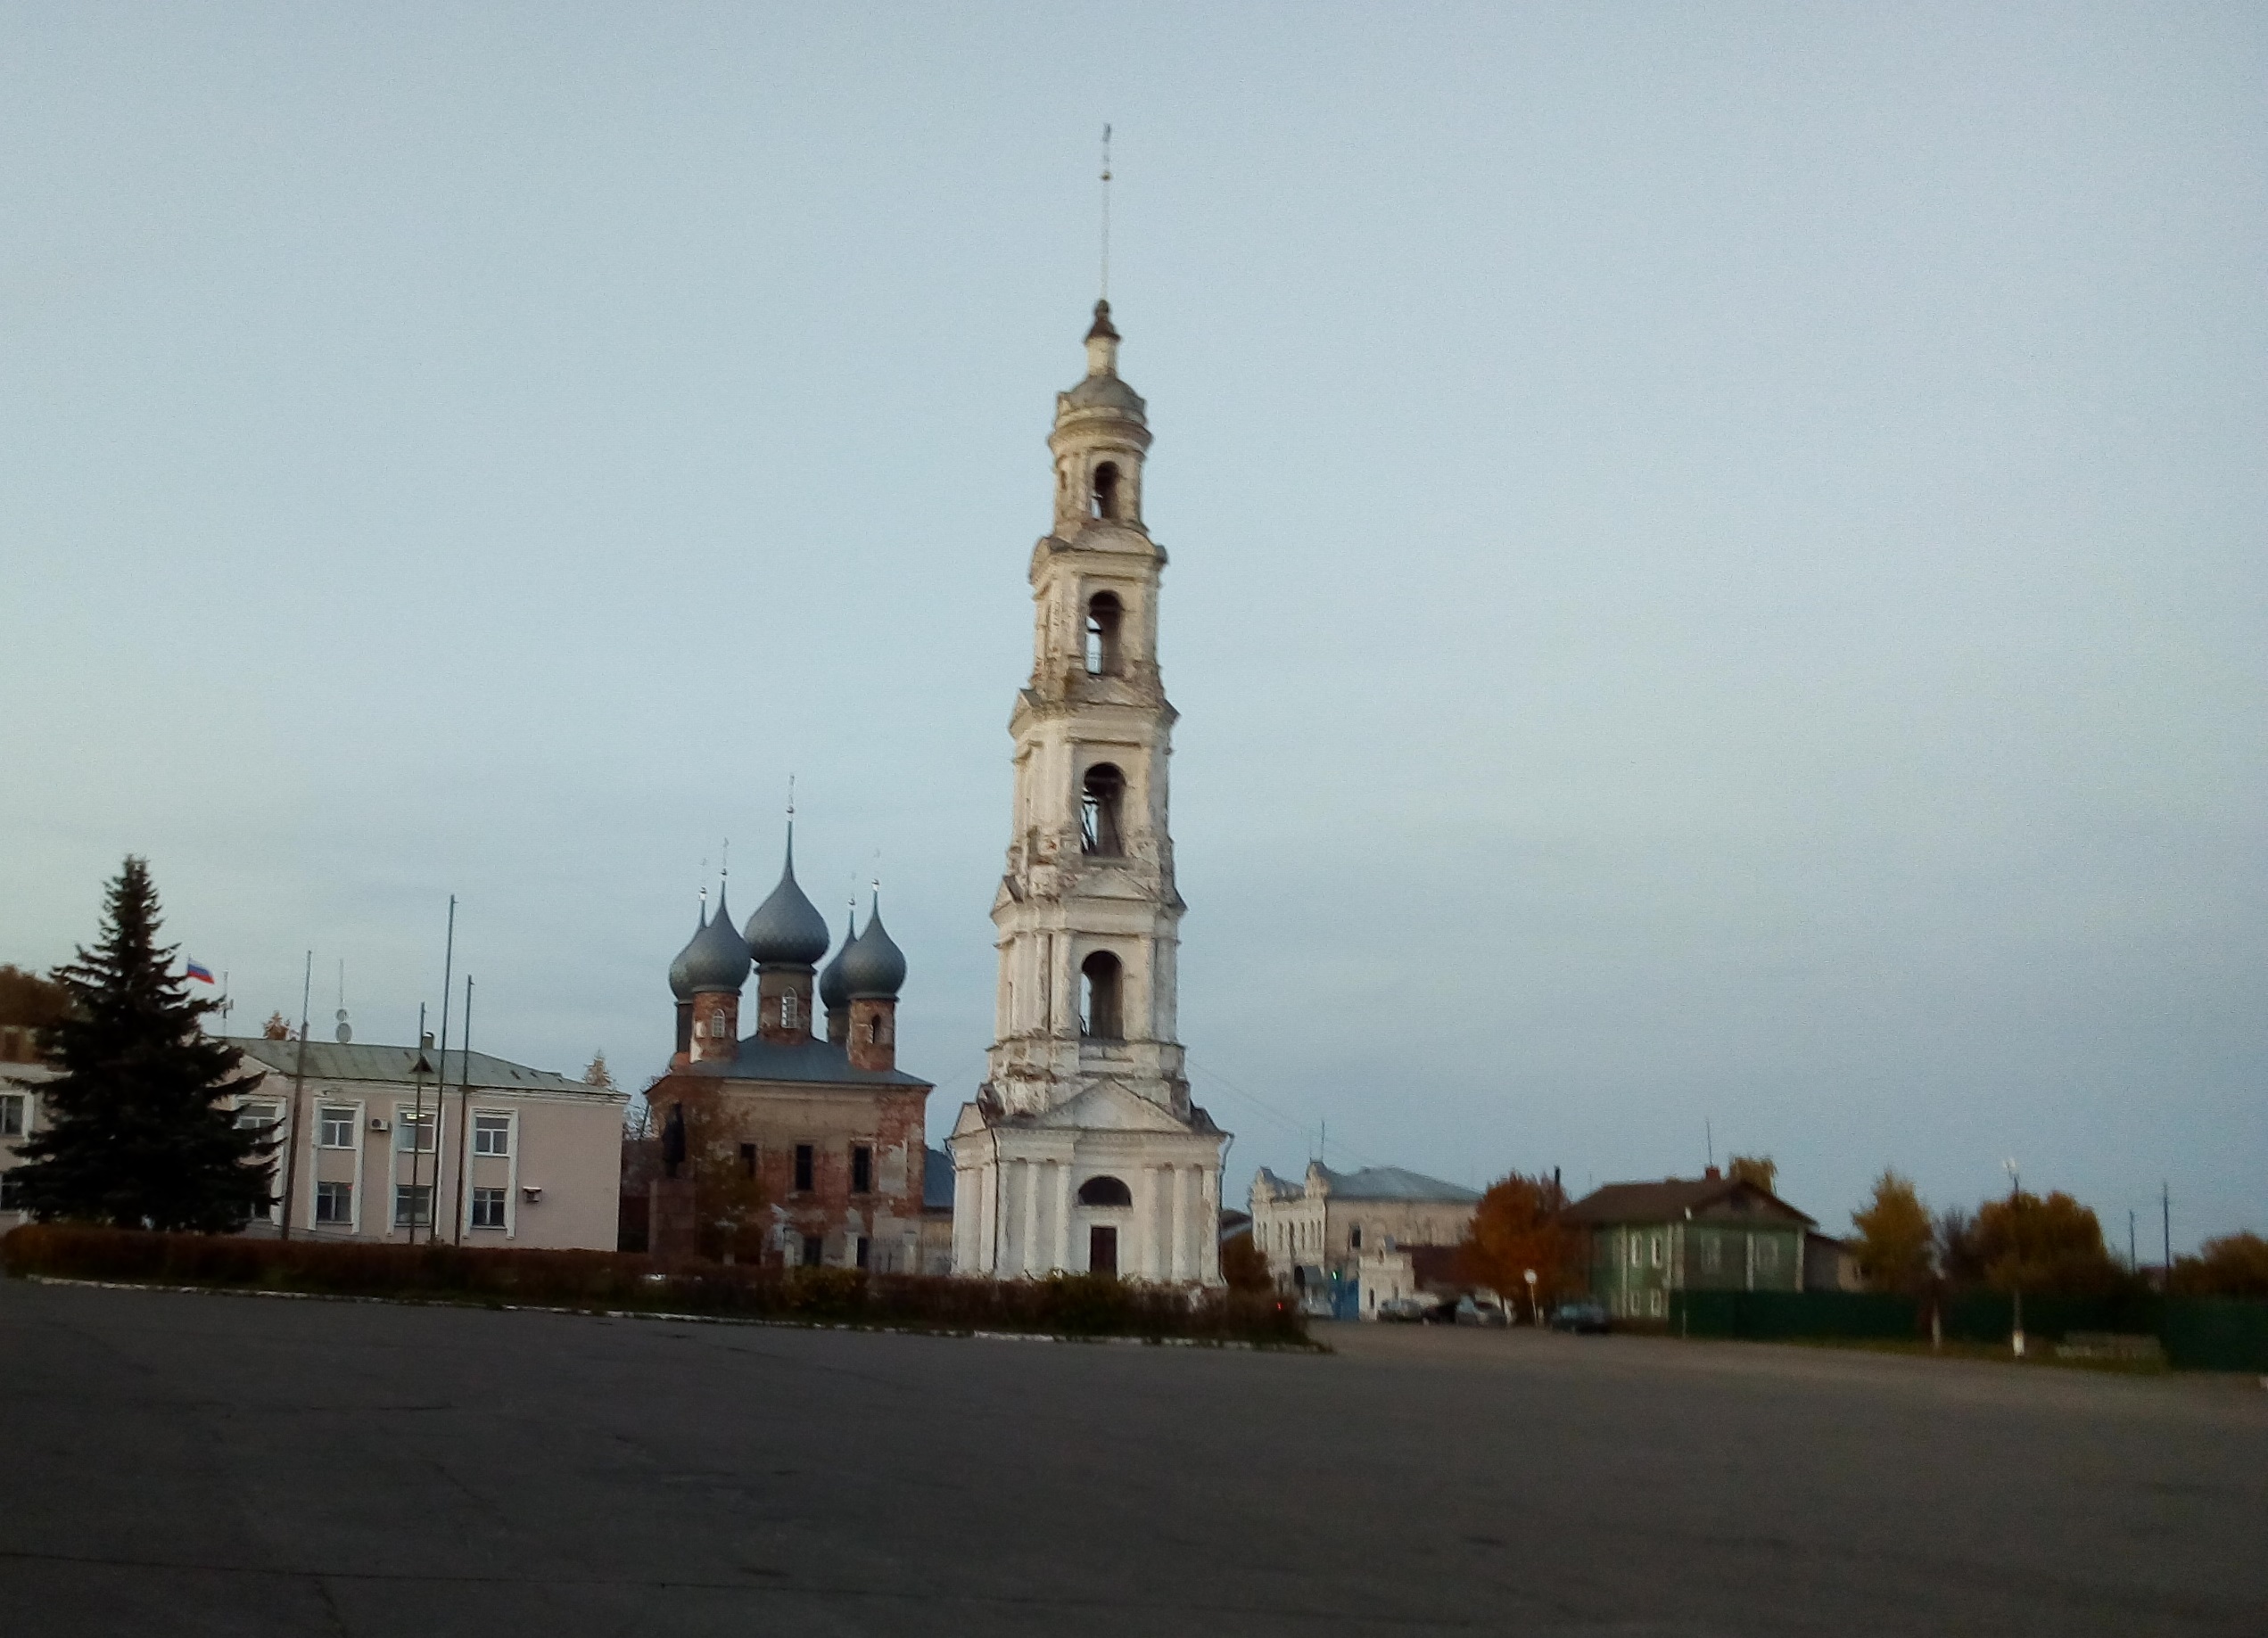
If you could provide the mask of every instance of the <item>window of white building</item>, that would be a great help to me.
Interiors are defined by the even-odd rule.
[[[509,1115],[480,1114],[474,1116],[474,1155],[487,1156],[509,1156],[512,1119]]]
[[[394,1191],[394,1227],[429,1226],[432,1221],[432,1186],[428,1184],[397,1185]]]
[[[353,1187],[350,1182],[322,1181],[316,1185],[315,1220],[318,1224],[345,1225],[351,1223]]]
[[[506,1227],[506,1189],[502,1188],[477,1187],[471,1191],[472,1217],[470,1225],[476,1229],[502,1229]]]
[[[0,1094],[0,1137],[14,1137],[23,1135],[26,1126],[27,1097],[21,1093]]]
[[[400,1153],[434,1153],[437,1148],[437,1110],[426,1109],[421,1113],[412,1110],[398,1110],[395,1129],[395,1148]]]
[[[319,1111],[319,1137],[321,1147],[335,1149],[351,1149],[355,1145],[355,1132],[359,1111],[355,1107],[326,1107]]]

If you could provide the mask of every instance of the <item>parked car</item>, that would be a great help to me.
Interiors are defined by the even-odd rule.
[[[1496,1305],[1482,1305],[1469,1294],[1459,1298],[1454,1306],[1453,1320],[1456,1324],[1503,1327],[1508,1323],[1505,1311]]]
[[[1413,1297],[1395,1297],[1378,1304],[1374,1313],[1379,1321],[1390,1322],[1416,1322],[1424,1319],[1430,1305]]]
[[[1552,1329],[1574,1334],[1606,1334],[1610,1329],[1609,1317],[1604,1306],[1595,1302],[1579,1301],[1560,1304],[1551,1313],[1549,1322]]]
[[[1425,1323],[1451,1324],[1456,1321],[1456,1302],[1445,1297],[1433,1299],[1425,1308],[1421,1317]]]

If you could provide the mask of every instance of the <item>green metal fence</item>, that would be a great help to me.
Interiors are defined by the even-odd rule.
[[[2038,1343],[2055,1343],[2075,1332],[2157,1336],[2175,1369],[2268,1372],[2268,1302],[2206,1298],[2162,1298],[2153,1293],[2098,1297],[2026,1296],[2023,1307],[2025,1333]],[[1911,1298],[1873,1293],[1700,1290],[1670,1292],[1668,1329],[1673,1336],[1753,1340],[1907,1339],[1928,1334],[1928,1306]],[[2014,1301],[2008,1294],[1966,1290],[1945,1296],[1940,1313],[1947,1340],[2000,1345],[2008,1341],[2014,1321]]]
[[[1788,1340],[1807,1338],[1899,1339],[1917,1336],[1921,1323],[1917,1304],[1911,1298],[1876,1293],[1698,1290],[1670,1293],[1670,1329],[1675,1334],[1694,1337],[1763,1340]]]
[[[2061,1342],[2070,1332],[2158,1334],[2164,1323],[2165,1301],[2152,1293],[2103,1296],[2026,1295],[2023,1301],[2024,1329],[2028,1338]],[[2008,1341],[2014,1326],[2014,1300],[2008,1293],[1971,1290],[1946,1294],[1942,1307],[1943,1334],[1948,1340],[1998,1344]]]
[[[2177,1369],[2268,1372],[2268,1302],[2206,1298],[2175,1298],[2166,1303],[2162,1338],[2169,1362]]]

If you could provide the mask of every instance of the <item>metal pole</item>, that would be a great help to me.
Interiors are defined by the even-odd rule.
[[[2021,1198],[2020,1178],[2016,1160],[2011,1157],[2003,1163],[2011,1178],[2009,1225],[2011,1240],[2015,1242],[2017,1274],[2013,1292],[2011,1343],[2013,1354],[2020,1359],[2025,1354],[2025,1339],[2023,1323],[2021,1279],[2021,1226],[2017,1219]]]
[[[410,1200],[408,1225],[410,1243],[415,1244],[415,1191],[418,1172],[418,1147],[422,1140],[423,1100],[425,1067],[425,1051],[432,1038],[425,1030],[427,1006],[421,1002],[416,1053],[412,1070],[415,1091],[409,1151],[413,1160]],[[400,1151],[400,1132],[396,1132],[397,1155]]]
[[[301,1107],[309,1033],[309,1012],[311,986],[311,950],[307,954],[303,984],[302,1015],[293,1079],[290,1113],[286,1127],[286,1150],[279,1238],[285,1241],[290,1239],[293,1202],[295,1196],[296,1164],[301,1129]]]
[[[2170,1182],[2162,1181],[2162,1211],[2164,1263],[2164,1289],[2170,1293],[2172,1261],[2170,1230]]]
[[[466,1193],[466,1132],[469,1124],[469,1043],[472,1005],[473,978],[468,974],[466,983],[466,998],[463,1041],[460,1047],[460,1077],[458,1166],[453,1244],[461,1245],[464,1228],[464,1214]]]
[[[440,1033],[436,1090],[434,1161],[435,1171],[426,1226],[426,1243],[431,1245],[437,1222],[439,1183],[441,1171],[441,1129],[443,1120],[451,981],[453,977],[453,936],[456,894],[449,895],[445,950],[443,1012]],[[419,1163],[413,1155],[413,1184],[419,1173]],[[412,1239],[414,1244],[416,1224],[412,1223]]]

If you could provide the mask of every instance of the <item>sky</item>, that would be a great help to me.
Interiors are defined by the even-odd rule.
[[[1009,707],[1031,663],[1027,556],[1050,519],[1046,432],[1097,293],[1099,131],[1116,128],[1110,297],[1154,433],[1144,509],[1170,556],[1162,618],[1183,927],[1181,1017],[1195,1098],[1231,1132],[1231,1202],[1258,1166],[1399,1165],[1464,1182],[1559,1167],[1571,1189],[1768,1152],[1788,1198],[1837,1231],[1886,1166],[1944,1207],[2024,1185],[2070,1189],[2151,1258],[2163,1186],[2178,1247],[2268,1220],[2268,12],[2255,5],[116,6],[0,8],[0,960],[45,967],[95,936],[103,880],[145,854],[185,953],[228,974],[240,1028],[299,1006],[309,951],[318,1035],[342,992],[359,1040],[406,1041],[441,994],[449,895],[477,1048],[574,1073],[599,1049],[631,1086],[663,1067],[672,1025],[664,975],[730,844],[732,908],[744,918],[776,877],[791,773],[801,880],[831,917],[871,877],[909,962],[900,1061],[934,1082],[933,1136],[980,1081],[994,992],[990,905],[1009,835]]]

